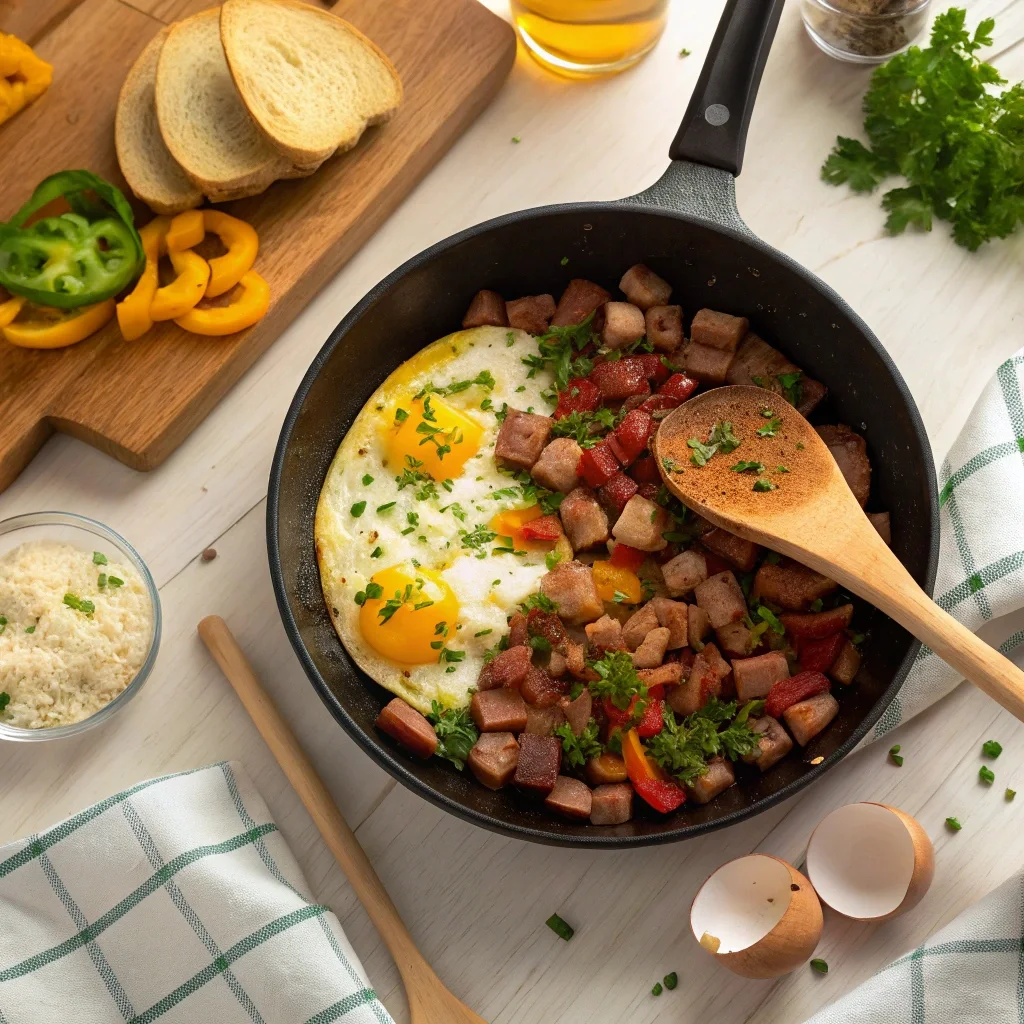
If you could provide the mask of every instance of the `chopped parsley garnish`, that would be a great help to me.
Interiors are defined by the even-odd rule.
[[[690,49],[683,47],[679,52],[678,57],[684,58],[690,56],[692,51]]]
[[[776,465],[776,471],[784,474],[790,472],[790,469],[784,465]]]
[[[506,334],[506,347],[512,347],[515,342],[515,336],[513,331],[509,330]]]
[[[759,604],[756,610],[757,617],[769,626],[776,635],[780,636],[784,636],[785,628],[781,621],[773,611],[765,605]]]
[[[426,716],[433,726],[439,742],[434,755],[450,761],[458,770],[462,770],[469,753],[479,737],[479,733],[470,718],[467,708],[444,708],[434,699],[431,703],[431,711]]]
[[[568,264],[569,260],[568,256],[563,256],[560,261],[560,265],[564,266]]]
[[[810,961],[811,968],[815,971],[822,974],[827,974],[829,969],[826,961],[820,958],[815,958]]]
[[[782,425],[782,419],[773,416],[768,423],[760,427],[756,430],[756,434],[761,437],[772,437],[776,436],[776,432]],[[765,414],[765,410],[762,410],[762,414]],[[767,414],[771,415],[770,410]]]
[[[574,929],[557,914],[554,914],[546,921],[546,925],[562,939],[566,941],[571,940],[574,934]]]
[[[32,625],[25,628],[25,633],[30,634],[34,633],[36,629],[36,625]]]
[[[728,454],[738,448],[741,442],[739,438],[735,435],[731,421],[716,421],[712,426],[706,443],[702,442],[697,438],[688,438],[687,445],[692,449],[690,460],[693,465],[703,467],[716,453]]]
[[[106,587],[108,579],[107,574],[103,573],[99,573],[97,580],[97,585],[99,589],[103,589]]]
[[[986,784],[991,785],[995,778],[994,773],[988,767],[983,765],[979,769],[979,777],[980,781]]]
[[[367,503],[365,500],[352,505],[350,511],[351,515],[356,518],[361,517],[366,508]]]
[[[584,411],[574,411],[555,421],[551,432],[554,437],[569,437],[576,441],[582,448],[589,448],[598,443],[603,428],[613,429],[618,418],[612,410],[607,408],[601,408],[592,412]]]
[[[582,768],[588,760],[600,756],[604,750],[599,738],[599,728],[597,723],[592,717],[579,737],[574,734],[570,725],[566,721],[554,728],[554,735],[561,740],[563,751],[563,763],[570,768]]]
[[[73,609],[88,615],[95,611],[95,605],[92,601],[80,598],[73,594],[66,593],[63,598],[63,604]]]
[[[371,553],[370,558],[379,558],[383,553],[381,546],[377,546]]]
[[[613,602],[618,604],[631,603],[629,596],[623,592],[616,590],[613,595]]]
[[[817,613],[822,611],[823,607],[823,602],[821,598],[816,598],[809,607],[809,611]]]
[[[592,325],[594,317],[593,312],[581,324],[551,327],[546,334],[537,337],[538,355],[524,358],[522,362],[531,368],[527,376],[535,376],[538,370],[550,367],[554,374],[554,385],[557,392],[566,390],[569,380],[574,377],[586,376],[593,368],[592,360],[577,355],[595,339]]]
[[[365,474],[362,478],[362,485],[367,486],[374,481],[374,477],[369,474]]]
[[[802,385],[801,380],[803,376],[802,371],[798,370],[792,372],[776,375],[776,379],[779,383],[783,391],[784,396],[791,405],[796,406],[800,403],[802,396]]]
[[[888,753],[891,760],[896,766],[902,767],[905,758],[899,753],[901,748],[899,744],[895,744],[890,749]]]
[[[682,468],[671,458],[666,456],[661,459],[661,464],[665,471],[669,473],[676,472],[683,472]]]
[[[562,556],[557,550],[551,550],[545,554],[545,566],[550,572],[561,561]]]
[[[767,469],[764,464],[758,461],[740,461],[729,468],[734,472],[739,473],[749,472],[762,473]]]
[[[4,711],[10,702],[11,699],[9,694],[5,691],[0,693],[0,712]]]
[[[998,757],[1002,751],[1002,746],[998,741],[988,740],[983,743],[982,749],[984,755],[993,759]]]
[[[0,616],[0,635],[2,635],[6,628],[8,621],[5,616]]]
[[[957,832],[962,829],[962,825],[956,817],[947,817],[945,820],[945,824],[950,831]]]
[[[472,386],[479,386],[489,391],[496,387],[496,382],[489,370],[483,370],[473,379],[466,379],[451,383],[446,386],[438,387],[429,381],[414,397],[414,401],[433,394],[444,396],[455,394],[467,390]],[[424,403],[424,418],[434,420],[433,412],[427,416],[427,406],[429,402],[429,396]]]
[[[402,408],[396,408],[394,421],[396,425],[399,425],[407,419],[409,415],[408,411]]]
[[[508,409],[508,404],[503,402],[500,410],[495,411],[495,418],[498,423],[503,423],[507,415]]]
[[[609,699],[618,710],[626,711],[637,697],[634,715],[643,713],[648,695],[647,685],[639,677],[633,664],[631,655],[624,651],[609,651],[599,660],[593,663],[593,668],[598,673],[599,679],[590,681],[589,688],[595,697]]]
[[[665,989],[671,990],[675,990],[678,984],[678,976],[677,972],[672,972],[665,976],[663,980]]]
[[[396,505],[396,501],[392,501],[377,507],[376,512],[379,514],[388,511]]]
[[[693,450],[690,456],[690,460],[692,464],[698,467],[702,467],[706,465],[709,459],[716,453],[715,449],[705,444],[695,437],[693,437],[687,440],[687,445]]]
[[[761,477],[754,482],[752,489],[755,492],[767,492],[778,489],[778,485],[765,478]]]
[[[522,612],[527,613],[533,609],[537,609],[546,613],[557,613],[558,607],[554,601],[541,592],[538,592],[526,598],[519,606]],[[501,581],[495,581],[496,584]]]
[[[110,588],[115,589],[124,585],[124,581],[116,576],[110,575],[107,579],[107,586]]]
[[[92,558],[93,563],[97,565],[108,565],[108,560],[106,556],[100,552],[94,550]]]
[[[371,581],[367,585],[365,590],[357,592],[354,597],[355,603],[360,606],[364,605],[367,599],[380,599],[383,595],[383,588],[380,584]]]
[[[477,558],[487,558],[487,552],[483,550],[484,546],[491,543],[497,536],[495,532],[490,530],[483,524],[477,524],[472,531],[458,530],[461,539],[460,546],[475,551]]]

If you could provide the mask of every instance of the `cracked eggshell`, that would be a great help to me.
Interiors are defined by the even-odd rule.
[[[864,801],[839,807],[824,818],[812,834],[807,851],[806,871],[822,902],[840,914],[860,921],[881,922],[895,918],[915,906],[927,892],[934,874],[934,851],[929,837],[915,819],[894,807]]]
[[[754,854],[729,861],[716,870],[702,885],[691,906],[690,923],[695,938],[723,966],[743,977],[758,979],[774,978],[793,970],[809,958],[817,945],[823,926],[821,905],[808,879],[784,860],[765,854]]]

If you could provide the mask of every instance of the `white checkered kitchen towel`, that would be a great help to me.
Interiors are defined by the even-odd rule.
[[[50,829],[0,849],[0,1024],[330,1024],[394,1024],[374,993],[333,912],[310,901],[306,883],[265,804],[238,763],[224,763],[142,783],[105,800]]]

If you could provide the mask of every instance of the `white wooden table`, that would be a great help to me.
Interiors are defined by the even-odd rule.
[[[172,458],[151,476],[137,474],[72,439],[56,436],[0,501],[0,517],[42,509],[71,509],[107,522],[138,546],[161,587],[166,632],[156,672],[138,699],[111,723],[70,742],[0,746],[0,843],[28,834],[142,778],[228,758],[244,761],[277,818],[318,897],[337,910],[379,993],[399,1023],[409,1018],[395,968],[294,795],[195,635],[198,619],[215,611],[226,618],[324,776],[429,960],[454,991],[491,1022],[797,1022],[918,942],[1024,865],[1023,805],[1003,802],[1005,784],[1024,791],[1024,728],[968,686],[895,733],[907,760],[901,770],[886,762],[886,742],[851,757],[809,791],[740,826],[686,844],[617,853],[571,852],[501,838],[445,815],[396,784],[355,747],[324,709],[293,656],[275,610],[264,541],[265,495],[274,444],[294,387],[337,321],[379,278],[426,245],[477,221],[522,207],[579,199],[611,199],[634,193],[658,177],[721,11],[720,1],[679,2],[653,56],[625,76],[589,84],[560,82],[522,55],[500,97],[370,243],[313,303]],[[953,245],[942,226],[928,236],[884,237],[878,202],[822,185],[817,172],[836,134],[856,135],[868,71],[830,61],[807,41],[794,2],[786,9],[764,77],[738,186],[740,211],[755,232],[823,276],[866,318],[888,348],[916,396],[938,457],[946,451],[995,366],[1024,343],[1023,235],[971,255]],[[760,848],[799,863],[812,826],[833,806],[857,799],[885,800],[919,817],[937,845],[937,879],[925,902],[901,920],[876,928],[828,916],[819,951],[832,968],[824,978],[807,968],[775,983],[744,982],[711,964],[688,934],[688,905],[700,881],[722,861]],[[974,0],[969,17],[998,16],[994,58],[1010,80],[1024,78],[1024,6],[1008,0]],[[990,737],[1003,742],[994,793],[977,783],[980,743]],[[566,945],[543,925],[554,910],[576,926],[576,937]],[[652,998],[652,984],[675,969],[680,989]],[[999,640],[1023,623],[996,623],[989,638]],[[942,827],[946,815],[959,816],[964,830],[953,836]],[[207,564],[197,556],[212,544],[219,556]],[[487,0],[503,14],[506,0]]]

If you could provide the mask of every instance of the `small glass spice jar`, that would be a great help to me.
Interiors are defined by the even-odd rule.
[[[930,0],[801,0],[802,19],[809,36],[827,54],[843,61],[866,64],[881,63],[910,46],[920,38],[927,26]]]

